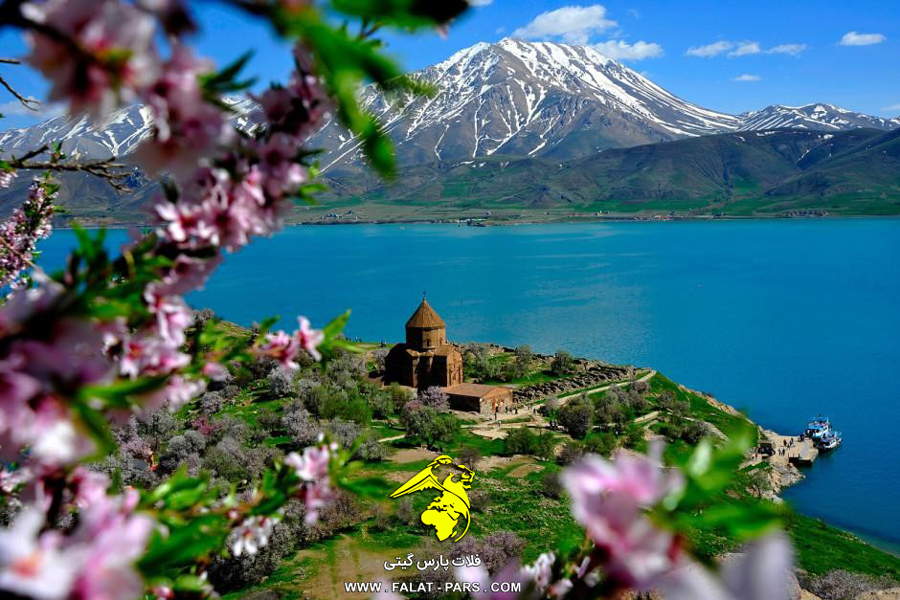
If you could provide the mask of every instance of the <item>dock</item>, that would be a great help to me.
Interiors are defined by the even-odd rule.
[[[797,466],[811,466],[818,456],[819,452],[812,439],[806,437],[801,441],[800,436],[784,436],[768,430],[764,430],[766,440],[759,443],[761,448],[766,441],[770,443],[774,453],[765,460],[777,464],[791,464]]]

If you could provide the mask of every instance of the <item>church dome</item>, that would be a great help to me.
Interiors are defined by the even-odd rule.
[[[426,299],[423,298],[422,302],[407,322],[405,328],[424,329],[446,328],[446,324],[428,303]]]

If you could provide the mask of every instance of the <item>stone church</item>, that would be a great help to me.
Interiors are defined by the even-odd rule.
[[[505,387],[476,384],[463,382],[463,358],[459,351],[447,342],[446,325],[424,298],[406,324],[406,343],[396,344],[386,356],[384,380],[422,390],[432,386],[442,387],[447,394],[451,408],[464,411],[479,412],[486,415],[496,415],[513,407],[513,391]]]
[[[385,363],[385,381],[394,381],[406,386],[423,389],[433,386],[449,387],[463,382],[463,358],[459,351],[447,343],[446,332],[446,325],[423,297],[421,304],[406,323],[406,343],[396,345],[390,350]]]

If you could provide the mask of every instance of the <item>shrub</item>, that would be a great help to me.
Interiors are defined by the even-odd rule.
[[[483,512],[490,503],[490,497],[489,493],[483,490],[474,490],[469,493],[469,497],[471,505],[471,510],[474,512]]]
[[[586,453],[596,454],[602,456],[608,456],[617,448],[617,438],[610,432],[601,432],[593,435],[586,440],[584,444],[584,449]]]
[[[477,470],[477,466],[481,459],[481,453],[477,448],[470,446],[465,446],[460,449],[457,456],[460,462],[464,465],[473,470]]]
[[[520,454],[532,454],[536,445],[536,436],[529,428],[522,427],[511,430],[506,436],[504,440],[504,453],[509,455]]]
[[[562,448],[557,460],[559,464],[564,466],[572,464],[580,459],[584,455],[585,451],[584,446],[577,442],[567,442]]]
[[[865,592],[890,588],[897,586],[898,582],[887,576],[877,577],[840,570],[833,570],[819,576],[805,576],[800,581],[802,587],[811,592],[823,600],[840,600],[853,599]]]
[[[208,391],[201,395],[198,400],[198,405],[202,414],[210,416],[220,411],[224,403],[224,400],[220,392],[212,391]]]
[[[709,435],[710,431],[708,424],[702,421],[692,420],[685,424],[682,430],[680,438],[689,444],[694,445],[698,443],[703,438]]]
[[[276,398],[280,398],[294,394],[294,386],[290,377],[282,367],[275,367],[266,375],[266,381],[269,393]]]
[[[563,488],[557,473],[550,472],[544,475],[541,482],[541,493],[546,496],[552,498],[557,499],[561,497],[563,493]]]
[[[449,410],[449,398],[442,388],[437,386],[432,386],[418,393],[418,401],[424,406],[430,407],[440,412],[445,412]]]
[[[292,443],[301,446],[307,446],[314,442],[317,438],[321,431],[317,423],[315,423],[310,414],[304,407],[303,403],[299,401],[295,401],[286,407],[280,421],[281,427],[290,435]]]
[[[413,399],[413,396],[408,389],[402,387],[395,382],[388,386],[387,390],[389,394],[394,412],[401,412],[406,403]]]
[[[381,462],[386,455],[387,451],[385,445],[374,439],[370,439],[363,442],[358,449],[355,455],[355,458],[368,462]]]
[[[224,438],[229,437],[243,444],[248,439],[250,432],[247,423],[240,419],[231,415],[222,415],[215,419],[211,423],[211,432],[209,436],[210,440],[216,442]]]
[[[419,520],[419,515],[414,508],[412,499],[408,496],[400,499],[397,505],[396,518],[402,524],[409,526],[415,525]]]
[[[407,435],[433,449],[442,449],[444,445],[451,442],[460,429],[459,422],[453,415],[440,413],[432,407],[422,405],[419,400],[408,402],[400,416],[401,425],[407,430]]]
[[[567,352],[563,350],[557,350],[550,364],[550,368],[553,373],[559,376],[564,376],[572,373],[575,369],[575,365],[573,357]]]
[[[364,399],[354,390],[351,396],[346,391],[340,390],[335,390],[328,395],[322,407],[321,417],[327,419],[337,419],[354,422],[363,425],[368,424],[371,420],[372,412]]]
[[[362,389],[365,400],[374,418],[381,419],[387,418],[393,411],[393,403],[390,393],[373,385],[365,385]]]
[[[379,348],[374,351],[372,355],[375,364],[375,368],[377,372],[384,372],[386,369],[386,359],[390,349],[384,348]]]
[[[534,433],[526,427],[522,427],[513,430],[509,432],[504,440],[504,453],[508,455],[517,454],[533,455],[539,458],[548,459],[553,457],[555,446],[551,436],[542,434],[538,435]]]
[[[568,434],[577,439],[583,439],[591,429],[592,425],[593,408],[587,398],[583,396],[571,401],[558,410],[558,420],[560,425],[565,429]]]
[[[271,407],[264,407],[256,414],[256,419],[259,425],[266,431],[270,433],[275,433],[284,429],[282,422],[283,416]]]
[[[334,420],[327,424],[326,428],[331,435],[333,440],[337,442],[342,448],[351,448],[360,434],[361,428],[355,423],[350,421]]]

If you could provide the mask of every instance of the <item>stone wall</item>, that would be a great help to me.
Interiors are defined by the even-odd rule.
[[[609,365],[592,361],[577,359],[576,364],[578,372],[565,378],[517,389],[513,391],[514,401],[518,403],[531,403],[549,396],[556,396],[568,392],[600,385],[612,381],[618,381],[628,378],[633,371],[630,367]]]

